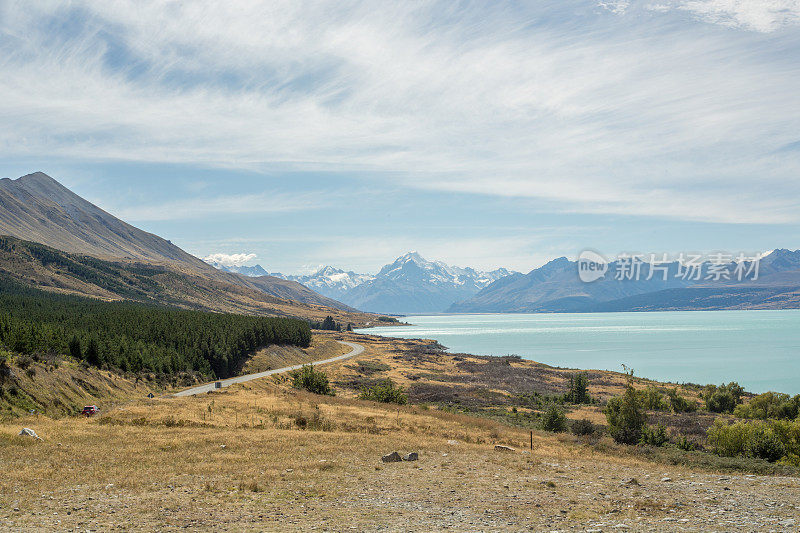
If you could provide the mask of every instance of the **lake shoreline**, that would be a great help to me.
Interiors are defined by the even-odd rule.
[[[681,311],[606,313],[464,314],[416,315],[404,317],[412,324],[404,327],[356,329],[356,333],[404,338],[432,339],[448,347],[450,353],[464,353],[497,356],[517,355],[552,367],[620,371],[623,363],[637,374],[660,382],[705,384],[738,381],[750,391],[758,393],[770,390],[795,394],[800,391],[792,376],[800,375],[800,314],[789,310],[770,310],[765,314],[740,310],[697,313]]]

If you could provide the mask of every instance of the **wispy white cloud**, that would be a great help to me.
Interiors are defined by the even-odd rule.
[[[798,141],[800,110],[796,0],[745,1],[723,0],[662,2],[635,9],[627,2],[603,2],[612,12],[597,7],[597,2],[453,7],[449,3],[401,4],[277,2],[266,4],[127,2],[109,0],[100,2],[46,3],[8,2],[0,6],[0,153],[21,157],[44,153],[74,158],[193,163],[251,169],[368,170],[372,176],[410,187],[538,199],[551,209],[569,212],[613,213],[721,222],[798,222],[800,160],[795,152],[775,152]],[[187,201],[120,211],[133,221],[199,217],[208,214],[304,208],[256,196]],[[718,25],[743,29],[735,33]]]
[[[133,206],[119,206],[115,208],[109,208],[118,218],[133,222],[179,220],[195,219],[216,216],[223,214],[231,216],[251,214],[269,214],[318,209],[328,204],[328,199],[323,193],[305,193],[291,194],[271,192],[266,193],[203,198],[205,197],[172,200],[164,203]]]
[[[254,253],[238,253],[232,254],[218,253],[214,253],[202,258],[205,261],[211,263],[218,263],[225,266],[241,266],[250,261],[254,260],[258,256]]]
[[[800,1],[796,0],[674,0],[667,2],[650,5],[650,9],[663,12],[675,9],[686,11],[691,13],[702,21],[710,23],[762,32],[771,32],[783,27],[800,25]]]

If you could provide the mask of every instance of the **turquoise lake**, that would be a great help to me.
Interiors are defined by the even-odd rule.
[[[395,337],[436,339],[451,351],[484,355],[516,355],[550,365],[574,368],[620,370],[623,363],[634,370],[637,376],[672,382],[716,383],[737,381],[752,393],[772,390],[794,394],[800,393],[800,310],[722,311],[566,314],[500,314],[412,316],[402,319],[414,325],[407,327],[381,327],[357,330],[364,333]]]

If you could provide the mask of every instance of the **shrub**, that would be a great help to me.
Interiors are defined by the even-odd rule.
[[[655,386],[649,385],[645,390],[640,392],[642,405],[644,409],[660,411],[664,411],[668,409],[667,403],[666,405],[661,394]]]
[[[23,370],[29,369],[27,368],[32,365],[34,361],[31,357],[27,356],[21,356],[17,359],[16,363],[19,368]]]
[[[758,419],[764,420],[769,418],[776,419],[784,419],[791,420],[796,419],[800,410],[800,394],[791,397],[787,394],[772,392],[767,392],[758,395],[751,399],[748,403],[739,405],[734,410],[734,415],[741,418]]]
[[[542,416],[541,421],[541,426],[543,430],[553,432],[564,432],[567,428],[567,423],[565,413],[558,405],[551,403],[548,406]]]
[[[714,452],[719,455],[729,457],[734,457],[740,455],[747,455],[751,435],[754,425],[739,422],[732,424],[726,424],[721,419],[717,419],[707,431],[708,443]]]
[[[665,426],[659,423],[656,427],[646,426],[642,427],[642,431],[639,443],[659,447],[665,445],[669,440]]]
[[[676,387],[666,392],[671,410],[676,413],[691,412],[695,412],[697,409],[697,403],[689,400],[679,395]]]
[[[320,371],[314,369],[313,365],[304,365],[301,369],[293,371],[290,375],[292,379],[292,387],[304,390],[317,394],[334,396],[334,393],[330,386],[327,376],[324,372]]]
[[[740,422],[728,424],[718,418],[708,431],[708,442],[714,452],[720,455],[728,457],[742,456],[759,458],[773,462],[779,459],[783,462],[800,466],[800,421],[791,421],[775,420]]]
[[[380,362],[374,361],[357,361],[355,366],[349,364],[347,368],[351,368],[362,374],[371,374],[379,372],[384,372],[389,370],[392,368],[388,365]]]
[[[706,402],[706,406],[709,411],[719,413],[732,413],[736,406],[742,402],[741,397],[745,390],[736,382],[731,382],[727,384],[722,384],[718,387],[713,385],[707,385],[704,390],[703,397]]]
[[[574,421],[571,426],[571,432],[575,435],[579,436],[592,435],[597,431],[597,427],[588,419],[579,419],[581,420]]]
[[[647,416],[643,410],[639,395],[633,386],[633,375],[631,371],[628,375],[628,380],[624,394],[610,399],[604,410],[608,422],[611,435],[616,442],[626,444],[637,444],[641,437],[643,428],[647,420]]]
[[[684,451],[694,451],[697,447],[694,442],[690,441],[685,435],[681,435],[675,442],[676,447]]]
[[[786,455],[786,448],[776,434],[771,430],[768,429],[764,431],[756,432],[748,444],[748,451],[751,456],[767,460],[769,462],[774,462],[779,460]]]
[[[360,397],[361,399],[385,403],[393,403],[403,405],[408,403],[407,396],[403,388],[395,385],[391,379],[386,379],[372,387],[363,388]]]
[[[588,392],[588,375],[584,372],[571,374],[569,377],[569,389],[564,398],[565,401],[576,404],[587,404],[592,402],[591,397]]]
[[[333,331],[341,331],[341,324],[336,323],[332,316],[328,316],[321,322],[312,322],[310,326],[314,329]]]

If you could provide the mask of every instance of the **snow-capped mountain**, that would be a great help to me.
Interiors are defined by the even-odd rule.
[[[484,272],[469,268],[454,267],[442,262],[425,260],[418,252],[409,252],[382,268],[375,278],[359,285],[342,295],[339,299],[347,304],[366,311],[401,314],[412,313],[442,312],[452,304],[469,298],[491,283],[513,273],[505,269]]]
[[[356,273],[352,271],[346,271],[330,266],[324,266],[314,273],[310,275],[294,275],[286,276],[285,279],[296,281],[323,295],[336,299],[342,298],[352,289],[375,278],[373,275]]]
[[[511,272],[503,268],[487,272],[480,272],[468,267],[464,268],[451,266],[441,261],[429,261],[425,259],[416,251],[412,251],[398,258],[392,263],[383,267],[376,277],[397,280],[414,281],[430,283],[441,285],[464,286],[474,286],[480,289],[502,277],[508,276]]]
[[[261,265],[249,266],[243,266],[227,265],[214,261],[205,261],[209,264],[220,270],[223,270],[229,272],[242,274],[251,277],[267,276],[270,275],[284,279],[287,279],[281,275],[268,273]]]
[[[281,273],[268,273],[262,266],[228,266],[215,262],[208,262],[217,268],[254,277],[267,275],[297,282],[320,294],[364,311],[397,314],[442,312],[453,304],[470,298],[487,286],[499,279],[516,273],[503,268],[486,272],[468,268],[455,267],[439,261],[428,261],[416,252],[409,252],[383,267],[377,275],[362,274],[325,265],[311,275],[285,275]]]

